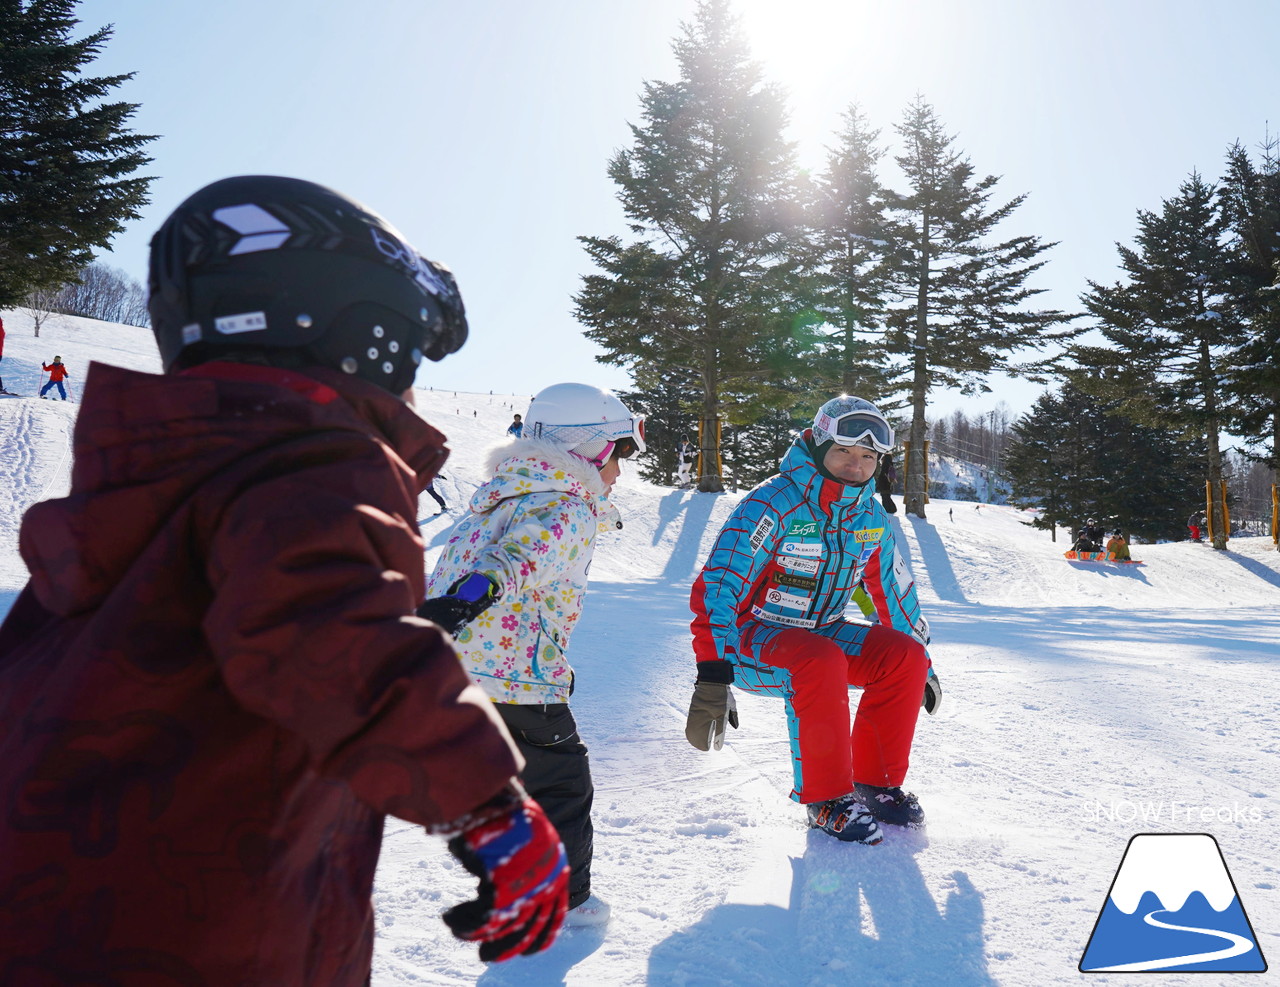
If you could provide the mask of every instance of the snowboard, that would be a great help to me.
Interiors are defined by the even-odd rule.
[[[1124,560],[1116,559],[1105,551],[1091,552],[1078,552],[1074,550],[1069,550],[1063,554],[1066,560],[1082,562],[1108,562],[1123,565],[1143,565],[1143,561],[1134,559]]]

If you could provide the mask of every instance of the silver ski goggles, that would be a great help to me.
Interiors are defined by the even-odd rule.
[[[893,428],[881,417],[862,411],[854,411],[833,420],[829,419],[826,423],[820,423],[833,437],[835,443],[842,446],[852,446],[860,443],[867,438],[876,452],[884,454],[893,450],[895,442],[895,434]]]

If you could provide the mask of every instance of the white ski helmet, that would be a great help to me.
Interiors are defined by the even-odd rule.
[[[816,413],[812,428],[813,440],[817,447],[829,442],[844,446],[863,446],[883,455],[893,449],[895,441],[894,429],[873,403],[858,397],[842,395],[826,402]]]
[[[547,387],[534,396],[526,414],[522,438],[541,439],[564,447],[599,468],[614,454],[623,459],[645,450],[644,417],[633,415],[616,395],[609,391],[579,383],[562,383]]]

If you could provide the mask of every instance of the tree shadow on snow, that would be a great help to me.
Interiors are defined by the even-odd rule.
[[[675,934],[657,946],[650,957],[648,984],[769,985],[812,982],[973,985],[995,984],[986,964],[983,932],[984,916],[981,896],[963,872],[952,872],[953,886],[941,908],[930,893],[913,855],[928,843],[923,834],[892,832],[884,844],[874,847],[840,844],[821,832],[810,831],[804,858],[793,859],[789,905],[723,904],[710,911],[698,923]]]
[[[1253,559],[1233,552],[1225,552],[1224,556],[1271,585],[1280,587],[1280,573]]]
[[[947,550],[932,523],[908,514],[920,552],[921,557],[918,561],[926,567],[932,588],[939,599],[949,602],[962,603],[968,602],[957,578]],[[898,536],[902,542],[900,528]]]
[[[652,545],[658,545],[666,528],[678,518],[684,515],[677,538],[662,573],[662,579],[687,581],[691,583],[699,561],[699,554],[702,537],[707,529],[710,517],[720,495],[696,494],[685,491],[674,491],[660,499],[657,522]]]

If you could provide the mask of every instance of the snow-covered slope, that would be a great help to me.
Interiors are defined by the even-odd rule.
[[[781,704],[740,694],[742,724],[721,752],[698,753],[682,737],[693,674],[686,602],[692,577],[736,497],[671,490],[640,482],[631,472],[614,495],[627,524],[598,547],[585,614],[569,650],[579,676],[574,705],[597,777],[595,887],[616,909],[607,930],[568,933],[546,954],[487,969],[447,933],[438,912],[470,895],[474,883],[431,838],[390,819],[378,879],[375,985],[511,985],[1046,984],[1078,982],[1076,967],[1130,836],[1139,832],[1208,832],[1216,836],[1265,955],[1280,956],[1280,723],[1275,684],[1280,651],[1280,559],[1265,539],[1233,539],[1226,554],[1193,544],[1135,545],[1141,568],[1076,564],[1013,508],[935,500],[927,520],[897,518],[933,629],[932,654],[946,693],[939,716],[921,716],[908,783],[929,813],[927,832],[894,832],[878,847],[845,846],[804,829],[801,810],[788,800],[790,765]],[[26,579],[16,547],[18,514],[36,500],[65,493],[73,403],[5,399],[0,402],[0,557],[0,614]],[[439,517],[426,496],[420,509],[429,565],[460,506],[482,479],[481,460],[529,397],[452,392],[446,362],[422,371],[419,407],[449,436],[453,452],[440,487],[454,511]],[[158,364],[146,331],[61,319],[34,341],[22,331],[22,313],[3,312],[9,336],[0,370],[11,389],[34,393],[41,360],[59,352],[72,370],[72,401],[89,357],[149,370]],[[1204,984],[1198,977],[1170,974],[1163,983]]]

